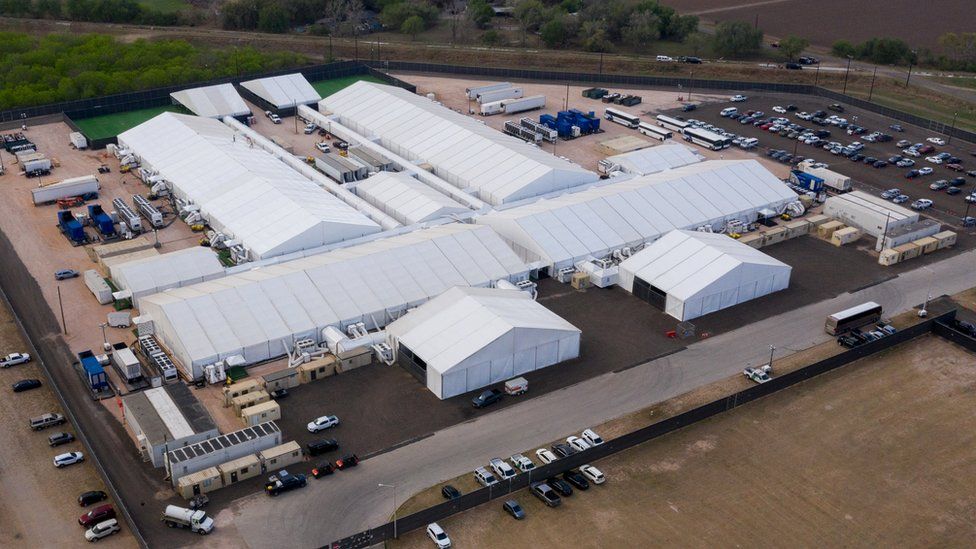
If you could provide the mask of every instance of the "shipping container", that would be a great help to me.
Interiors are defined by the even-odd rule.
[[[297,441],[292,441],[287,443],[264,450],[258,453],[258,456],[261,461],[263,467],[267,470],[273,470],[282,468],[303,461],[303,450]]]
[[[97,194],[100,188],[99,180],[93,175],[84,176],[66,179],[61,181],[31,189],[32,196],[34,205],[49,204],[63,198],[78,196]]]
[[[830,221],[831,220],[827,215],[818,214],[807,217],[806,220],[810,223],[813,228],[819,227],[821,225]]]
[[[831,240],[832,244],[838,247],[857,241],[862,235],[861,231],[853,227],[848,227],[836,230],[832,233]]]
[[[98,271],[94,270],[86,270],[83,275],[86,285],[96,298],[99,304],[103,305],[114,302],[111,288]]]
[[[274,399],[269,401],[253,405],[242,409],[241,414],[241,418],[245,426],[252,426],[269,421],[275,421],[281,418],[281,413],[280,406]]]

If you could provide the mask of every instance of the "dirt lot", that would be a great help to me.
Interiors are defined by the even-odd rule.
[[[597,464],[608,477],[608,483],[571,496],[556,510],[548,509],[525,491],[515,495],[529,516],[524,522],[513,522],[495,502],[441,522],[456,546],[507,545],[522,546],[564,543],[568,532],[586,532],[586,540],[599,540],[599,545],[637,546],[660,545],[702,546],[813,545],[966,545],[972,538],[976,501],[964,479],[976,474],[970,451],[976,439],[973,355],[932,335],[860,362],[614,456]],[[393,546],[427,547],[429,542],[421,531],[414,531]]]
[[[29,418],[48,412],[64,413],[36,362],[0,370],[0,390],[5,395],[0,400],[0,415],[4,420],[0,429],[0,492],[6,496],[0,499],[0,547],[68,547],[84,545],[83,530],[76,519],[87,510],[77,504],[76,497],[85,490],[106,490],[92,464],[87,461],[58,471],[49,461],[59,453],[84,450],[78,441],[52,449],[47,442],[48,436],[59,431],[74,433],[73,426],[67,424],[36,432],[28,428]],[[24,342],[5,300],[0,300],[0,354],[24,351]],[[11,393],[9,385],[24,378],[43,379],[45,387],[22,393]],[[104,541],[108,547],[136,547],[136,542],[123,523],[123,531]]]
[[[960,0],[939,3],[938,9],[925,9],[923,5],[911,0],[860,0],[856,10],[849,9],[849,3],[835,0],[812,3],[799,0],[782,0],[751,2],[743,2],[732,0],[669,0],[665,3],[683,13],[696,14],[706,20],[722,21],[733,20],[753,22],[758,15],[759,27],[769,34],[781,37],[795,35],[807,38],[814,44],[829,47],[835,40],[842,39],[858,42],[875,37],[896,37],[906,40],[910,45],[933,48],[938,46],[937,38],[945,32],[967,32],[976,25],[970,3]]]

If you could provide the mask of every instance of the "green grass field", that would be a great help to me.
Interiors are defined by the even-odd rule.
[[[185,0],[142,0],[137,3],[146,8],[151,8],[164,13],[169,13],[176,12],[189,6]]]
[[[318,92],[321,97],[325,98],[359,81],[363,81],[379,83],[385,83],[381,80],[371,75],[356,75],[354,76],[346,77],[327,80],[314,82],[311,83],[314,89]]]
[[[96,140],[115,136],[164,112],[185,112],[183,108],[173,105],[156,107],[93,117],[84,119],[74,120],[76,124],[89,139]]]

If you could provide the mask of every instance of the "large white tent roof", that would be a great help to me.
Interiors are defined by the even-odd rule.
[[[171,93],[171,98],[198,116],[210,118],[220,118],[224,116],[247,116],[251,111],[231,83],[210,86],[187,89]]]
[[[797,199],[796,194],[755,160],[712,160],[616,183],[593,187],[524,205],[493,212],[477,218],[476,223],[491,226],[514,247],[525,261],[538,261],[553,268],[569,267],[589,256],[599,257],[615,250],[651,242],[674,229],[692,229],[707,225],[717,229],[729,220],[754,221],[759,210],[766,208],[777,210]]]
[[[448,215],[469,212],[469,209],[426,184],[402,172],[381,172],[356,184],[356,193],[394,218],[405,225],[427,221]]]
[[[211,225],[241,241],[256,260],[360,237],[381,231],[378,225],[270,154],[249,144],[245,138],[217,120],[172,113],[164,113],[119,135],[119,143],[132,151],[173,185],[176,195],[198,205]]]
[[[785,272],[787,280],[792,267],[724,234],[677,230],[672,231],[620,264],[621,286],[630,289],[635,275],[671,296],[682,301],[689,301],[739,269],[750,270],[729,282],[738,283],[740,278],[752,279],[768,277],[771,271]]]
[[[647,175],[700,162],[705,159],[688,146],[678,143],[670,143],[642,149],[618,155],[608,157],[607,160],[616,164],[625,172],[637,175]]]
[[[136,307],[140,298],[171,288],[186,286],[223,276],[225,271],[216,254],[210,249],[197,246],[159,255],[138,259],[110,266],[110,275],[120,289],[131,290]]]
[[[239,353],[251,364],[284,354],[296,339],[308,337],[321,342],[321,331],[328,326],[344,327],[362,321],[370,328],[382,327],[405,312],[455,286],[486,286],[496,279],[515,281],[527,279],[528,269],[490,228],[464,224],[443,225],[256,269],[191,286],[178,288],[142,298],[139,311],[153,319],[157,332],[184,365],[198,367]]]
[[[322,100],[319,104],[320,111],[338,114],[341,123],[362,134],[379,136],[380,143],[392,151],[415,162],[432,164],[435,174],[456,186],[476,192],[481,199],[495,205],[511,202],[569,188],[598,180],[596,174],[552,155],[517,138],[501,133],[472,118],[456,112],[401,88],[360,81]]]
[[[455,287],[429,301],[388,326],[387,333],[424,360],[428,368],[445,375],[497,339],[514,330],[523,331],[517,345],[526,348],[537,347],[542,343],[560,339],[565,332],[579,334],[580,330],[530,297],[525,291],[487,288],[471,288]]]
[[[242,82],[241,86],[271,104],[279,108],[288,108],[303,104],[310,104],[318,101],[322,98],[318,93],[301,73],[295,73],[286,75],[264,78]]]

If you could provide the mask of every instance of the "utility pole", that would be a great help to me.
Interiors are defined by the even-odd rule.
[[[67,335],[67,332],[62,299],[60,286],[59,284],[57,290],[58,296],[59,306],[61,317],[63,330],[63,334]]]
[[[870,102],[872,97],[873,97],[873,90],[875,82],[875,80],[877,72],[877,66],[875,66],[870,88],[868,101]]]
[[[951,140],[954,132],[954,129],[958,113],[954,111],[954,113],[951,125],[950,130],[947,134],[947,145],[951,144]]]
[[[846,95],[846,91],[851,63],[853,57],[849,55],[847,56],[848,60],[847,69],[846,68],[845,77],[843,91],[842,93]]]
[[[599,68],[599,73],[602,77],[602,73],[603,63],[604,53],[600,51]]]
[[[910,59],[908,73],[905,86],[907,88],[909,84],[913,66],[916,60],[917,50],[911,50],[912,55]]]

